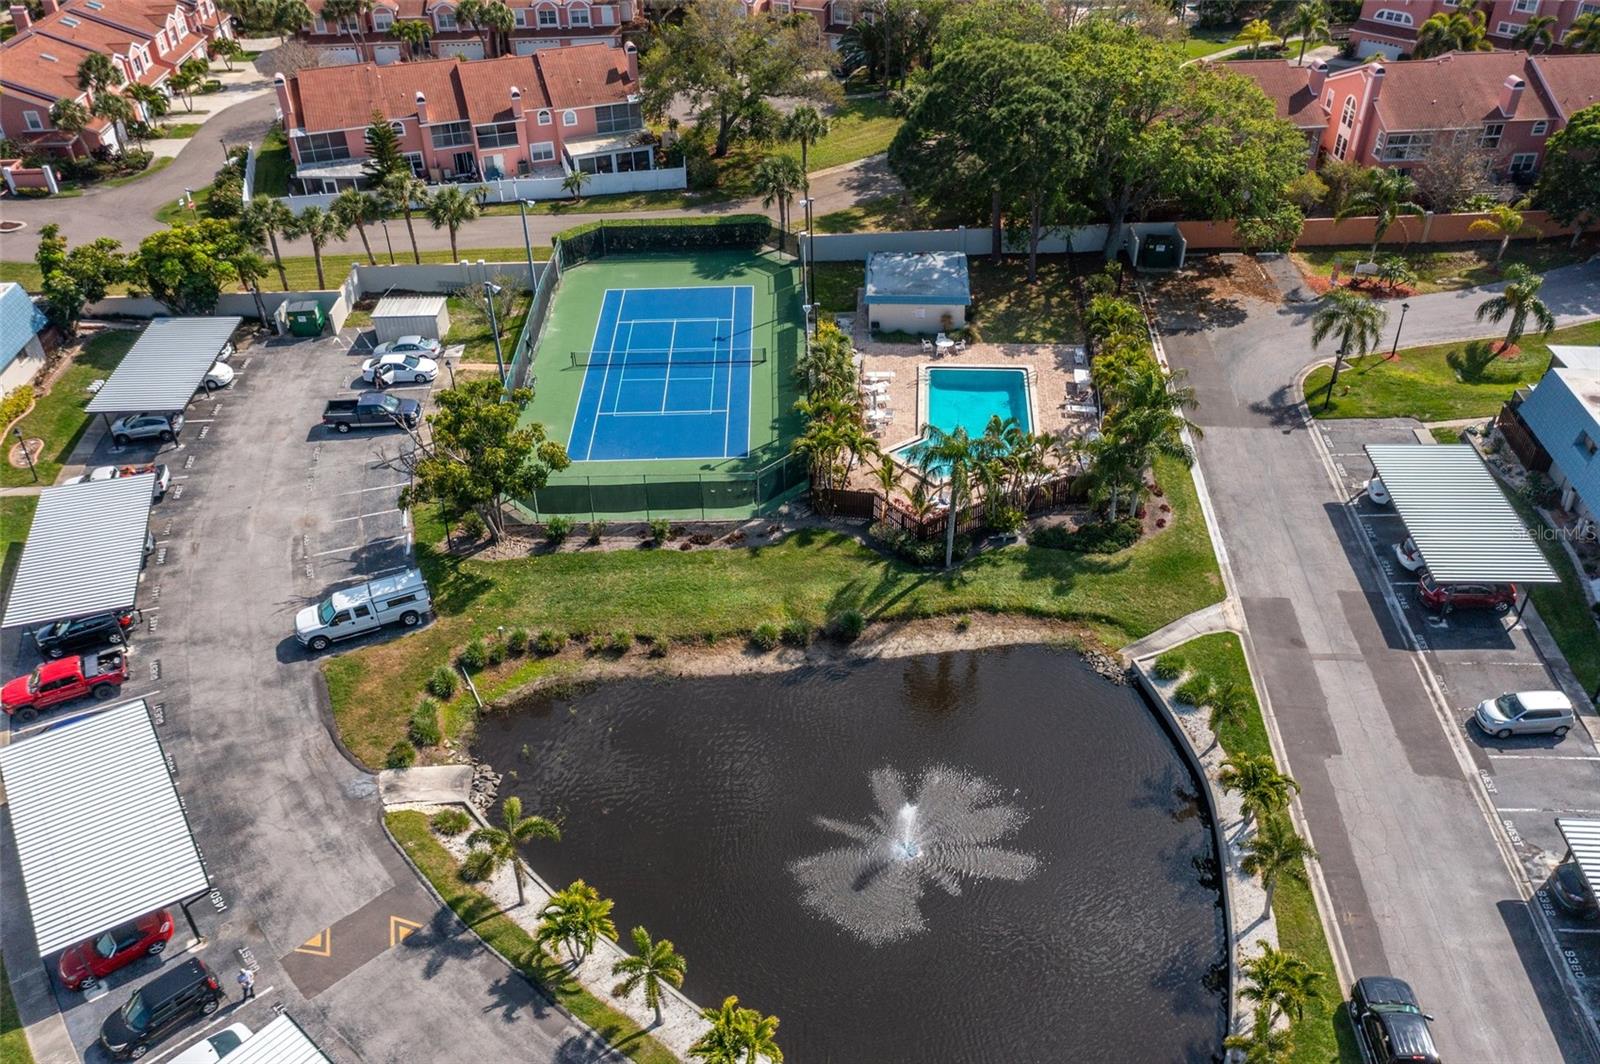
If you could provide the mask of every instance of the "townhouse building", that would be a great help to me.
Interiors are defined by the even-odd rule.
[[[1372,62],[1333,73],[1322,61],[1302,67],[1279,60],[1232,61],[1222,65],[1255,81],[1276,104],[1279,116],[1295,124],[1308,138],[1308,164],[1313,168],[1329,157],[1366,165],[1415,170],[1435,144],[1445,137],[1469,137],[1492,153],[1498,178],[1528,181],[1540,169],[1548,140],[1576,111],[1600,102],[1600,55],[1533,55],[1519,50],[1475,53],[1451,53],[1431,59],[1392,63]]]
[[[617,173],[656,169],[655,146],[645,128],[638,101],[637,51],[631,43],[617,49],[604,44],[538,51],[531,55],[478,60],[434,59],[387,65],[372,62],[306,69],[291,77],[277,76],[275,85],[294,163],[298,192],[319,193],[363,186],[362,164],[367,157],[366,132],[376,111],[395,131],[415,175],[429,182],[521,176],[560,176],[566,172]]]
[[[840,38],[855,22],[861,16],[859,0],[742,0],[747,11],[765,11],[781,16],[797,12],[813,17],[829,44],[836,47]]]
[[[36,20],[24,5],[14,4],[9,8],[17,33],[0,46],[0,135],[33,150],[74,157],[86,156],[101,148],[121,149],[121,132],[98,116],[79,134],[54,128],[50,112],[57,100],[72,99],[89,108],[91,94],[78,86],[78,68],[86,57],[99,52],[110,57],[127,84],[151,85],[171,95],[166,82],[185,60],[206,56],[211,40],[231,33],[228,18],[209,0],[42,0],[44,11]],[[133,108],[146,121],[150,117],[136,101]]]
[[[1461,0],[1364,0],[1358,20],[1351,27],[1350,40],[1357,59],[1380,55],[1391,60],[1410,55],[1416,46],[1420,27],[1435,14],[1449,15],[1461,11]],[[1488,40],[1498,48],[1514,48],[1516,38],[1534,16],[1547,16],[1556,20],[1549,26],[1557,46],[1580,14],[1600,11],[1600,0],[1490,0],[1476,6],[1485,15],[1485,30]]]
[[[429,57],[492,58],[502,55],[529,55],[538,50],[589,44],[621,46],[625,29],[643,29],[636,0],[506,0],[516,22],[509,34],[486,33],[458,18],[459,0],[374,0],[371,10],[359,19],[330,20],[323,16],[324,0],[307,0],[314,20],[300,32],[300,38],[318,52],[322,66],[370,62],[384,65]],[[428,40],[419,46],[408,43],[397,28],[407,21],[424,25]]]

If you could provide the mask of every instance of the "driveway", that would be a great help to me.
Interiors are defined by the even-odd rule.
[[[157,545],[139,592],[148,625],[131,643],[135,678],[125,692],[155,705],[190,821],[218,888],[217,907],[201,902],[195,913],[207,942],[200,955],[234,989],[231,978],[244,958],[257,965],[258,1002],[231,1006],[218,1018],[259,1026],[280,1003],[338,1060],[474,1059],[592,1060],[604,1054],[590,1032],[503,964],[429,894],[383,833],[375,778],[345,757],[332,736],[328,699],[317,662],[291,638],[293,613],[333,589],[409,562],[409,522],[394,507],[402,477],[385,462],[405,437],[397,432],[337,435],[318,425],[323,401],[355,388],[358,361],[338,339],[250,346],[234,357],[239,375],[233,387],[192,404],[182,440],[159,455],[175,472],[174,487],[152,513]],[[103,1059],[92,1043],[102,1018],[160,968],[151,960],[116,978],[104,996],[56,995],[72,1042],[90,1061]],[[13,980],[28,967],[18,963],[22,892],[8,891],[3,905]],[[146,460],[149,448],[114,453],[105,442],[95,460]],[[198,1026],[162,1048],[175,1048],[201,1032]],[[423,388],[398,389],[425,398]]]
[[[1340,965],[1347,976],[1392,972],[1411,981],[1437,1020],[1433,1027],[1446,1060],[1509,1062],[1591,1059],[1591,1047],[1527,900],[1532,888],[1517,850],[1487,799],[1478,764],[1488,753],[1470,747],[1460,722],[1468,691],[1533,675],[1540,660],[1523,634],[1501,627],[1459,631],[1460,689],[1446,693],[1437,680],[1455,667],[1439,654],[1422,654],[1369,549],[1367,528],[1347,504],[1352,483],[1341,480],[1326,445],[1304,422],[1294,381],[1317,356],[1309,344],[1311,304],[1280,306],[1247,300],[1178,301],[1189,288],[1181,277],[1168,282],[1153,302],[1170,361],[1187,372],[1201,402],[1193,416],[1205,431],[1196,449],[1214,501],[1232,578],[1249,626],[1248,649],[1271,706],[1280,751],[1304,789],[1302,802],[1342,944]],[[1487,290],[1413,298],[1404,342],[1416,344],[1483,335],[1471,314]],[[1553,271],[1542,293],[1565,323],[1600,315],[1600,264]],[[1599,780],[1590,761],[1576,761],[1561,774],[1535,805],[1582,808]],[[1468,676],[1471,664],[1503,660],[1511,664]],[[1578,751],[1587,738],[1576,731],[1567,740]],[[1340,449],[1360,452],[1348,437]]]

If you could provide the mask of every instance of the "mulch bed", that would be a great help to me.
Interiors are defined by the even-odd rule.
[[[1355,291],[1375,300],[1407,299],[1418,294],[1413,286],[1401,284],[1391,287],[1382,282],[1367,278],[1347,278],[1336,285],[1327,277],[1302,271],[1306,286],[1319,296],[1323,295],[1336,288],[1343,288]]]

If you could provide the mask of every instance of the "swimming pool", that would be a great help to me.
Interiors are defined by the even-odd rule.
[[[930,424],[948,433],[961,426],[971,436],[980,436],[992,417],[997,415],[1003,420],[1014,419],[1024,431],[1032,431],[1033,423],[1029,374],[1024,368],[968,366],[966,367],[926,367],[920,375],[919,410],[924,412],[918,429]],[[895,448],[892,453],[896,459],[908,465],[916,465],[912,450],[923,441],[920,436]]]

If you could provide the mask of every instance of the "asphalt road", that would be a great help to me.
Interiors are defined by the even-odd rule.
[[[1169,360],[1187,372],[1201,403],[1192,416],[1205,432],[1197,447],[1231,566],[1231,582],[1248,622],[1251,656],[1268,695],[1289,769],[1304,787],[1302,800],[1352,975],[1392,973],[1409,979],[1438,1020],[1433,1026],[1445,1059],[1478,1062],[1589,1060],[1590,1049],[1527,905],[1524,872],[1482,799],[1474,753],[1462,739],[1457,708],[1433,686],[1434,669],[1449,677],[1451,662],[1417,652],[1385,595],[1385,574],[1368,556],[1363,522],[1346,505],[1350,485],[1333,483],[1326,447],[1301,418],[1294,381],[1318,356],[1309,344],[1311,304],[1276,306],[1244,299],[1180,304],[1170,297],[1193,290],[1179,277],[1154,301]],[[1483,335],[1471,316],[1485,291],[1414,297],[1404,330],[1407,345]],[[1551,273],[1542,294],[1565,323],[1600,315],[1600,263]],[[1516,637],[1496,625],[1478,634],[1463,629],[1464,658],[1483,660],[1488,650],[1514,658]],[[1575,762],[1563,779],[1575,807],[1594,791],[1593,762]],[[1488,675],[1457,686],[1494,682]]]

